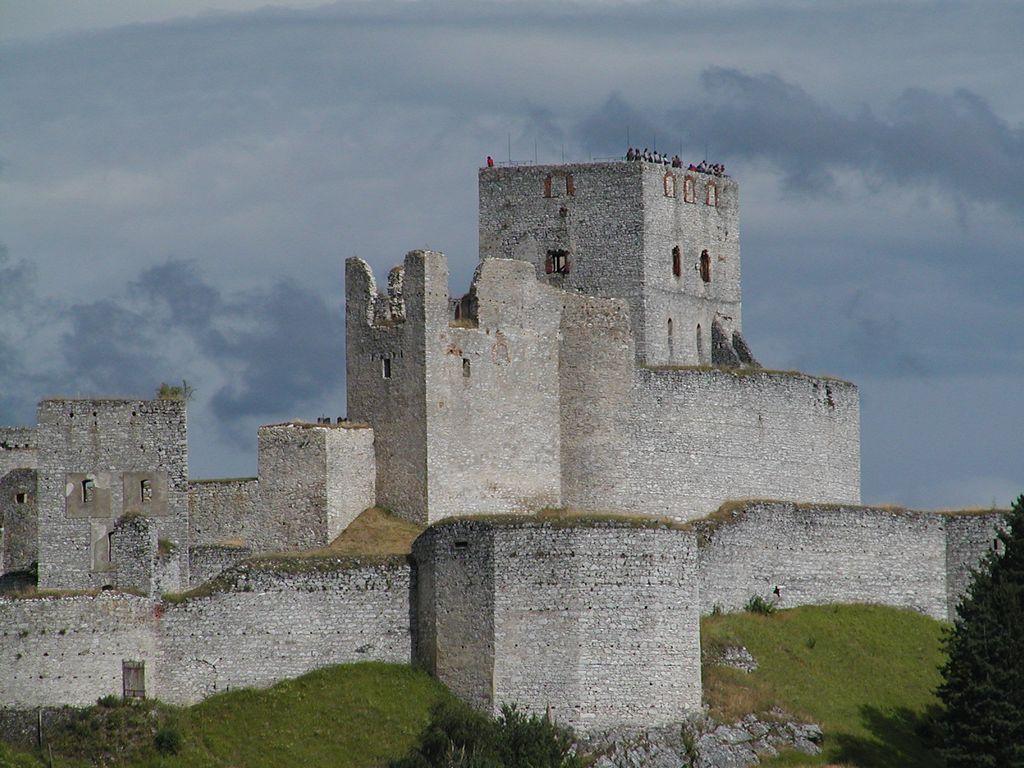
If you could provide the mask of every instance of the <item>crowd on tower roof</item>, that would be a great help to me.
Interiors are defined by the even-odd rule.
[[[666,154],[661,154],[656,151],[652,152],[645,148],[641,150],[629,147],[625,156],[626,161],[641,161],[679,168],[683,167],[680,157],[676,155],[670,157]],[[705,160],[697,164],[689,164],[687,170],[702,173],[711,174],[717,176],[725,176],[725,165],[718,163],[709,163]]]

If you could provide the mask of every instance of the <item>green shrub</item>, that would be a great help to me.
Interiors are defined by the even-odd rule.
[[[180,731],[173,725],[165,725],[157,730],[154,739],[154,744],[158,752],[167,755],[172,755],[176,754],[180,751],[182,744],[182,736]]]
[[[765,615],[772,615],[775,611],[775,605],[759,595],[753,595],[748,600],[744,608],[747,612]]]
[[[477,712],[461,702],[448,700],[443,702],[433,711],[431,721],[421,736],[420,745],[404,758],[391,764],[393,768],[582,768],[582,762],[572,751],[572,736],[570,731],[554,723],[546,717],[528,715],[513,705],[505,705],[497,718],[491,718]]]
[[[97,703],[100,707],[109,708],[121,707],[124,702],[122,697],[112,694],[98,698]]]

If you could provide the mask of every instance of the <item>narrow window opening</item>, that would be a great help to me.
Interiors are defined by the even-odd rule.
[[[666,173],[663,180],[664,190],[664,196],[675,198],[675,179],[674,175],[670,173]]]
[[[567,196],[574,196],[575,190],[573,175],[571,173],[565,175],[566,191]]]
[[[109,532],[106,534],[104,546],[100,553],[101,562],[108,565],[112,563],[113,541],[113,532]]]
[[[701,326],[699,323],[696,327],[696,344],[698,363],[704,363],[703,347],[702,332]]]
[[[27,503],[27,492],[19,492],[15,494],[15,502],[20,505]]]
[[[702,251],[700,259],[700,272],[701,278],[704,283],[710,283],[711,279],[711,261],[707,250],[706,249]]]
[[[695,203],[695,193],[694,178],[687,176],[684,180],[683,192],[684,202],[689,203]]]
[[[673,336],[673,322],[670,317],[667,321],[667,342],[669,358],[673,358],[674,354],[673,345],[674,347]]]
[[[381,359],[382,367],[382,378],[387,379],[392,379],[392,363],[391,359],[386,357]]]
[[[454,320],[461,320],[461,301],[456,302],[454,310]]]
[[[545,177],[543,192],[545,198],[549,198],[552,197],[552,177],[550,174]]]
[[[142,503],[148,503],[152,501],[153,490],[151,481],[148,479],[142,479],[140,482],[140,497]]]
[[[468,541],[463,540],[459,540],[453,543],[456,550],[463,550],[468,549],[469,544]]]
[[[95,500],[95,481],[92,479],[85,479],[81,481],[81,502],[86,504],[91,503]]]
[[[462,358],[462,373],[464,378],[470,378],[471,374],[471,361],[467,358]]]
[[[712,183],[709,183],[707,189],[707,194],[706,201],[707,205],[717,207],[718,203],[718,193],[716,185]]]
[[[545,270],[547,274],[567,274],[570,270],[569,251],[561,250],[548,250],[545,266]]]
[[[677,245],[672,248],[672,272],[674,276],[679,277],[681,274],[681,248]]]

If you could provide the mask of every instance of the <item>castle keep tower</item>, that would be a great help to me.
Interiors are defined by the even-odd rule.
[[[623,298],[629,303],[638,363],[649,365],[748,365],[754,362],[742,338],[738,183],[730,178],[638,161],[480,169],[479,174],[479,234],[481,259],[499,257],[532,262],[540,279],[565,289],[597,296]]]

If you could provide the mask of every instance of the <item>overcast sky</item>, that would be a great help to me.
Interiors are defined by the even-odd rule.
[[[1024,488],[1024,252],[1024,3],[756,2],[441,2],[279,3],[273,7],[243,0],[0,0],[0,389],[0,423],[30,423],[41,395],[151,395],[161,381],[188,379],[198,393],[190,409],[191,473],[197,477],[254,473],[256,425],[282,419],[344,414],[343,259],[365,257],[380,277],[412,247],[442,249],[452,261],[452,291],[466,290],[477,252],[476,169],[485,155],[505,156],[509,134],[515,159],[584,159],[621,153],[627,128],[635,142],[725,163],[741,185],[745,336],[765,366],[839,375],[861,385],[863,500],[932,507],[1005,505]]]

